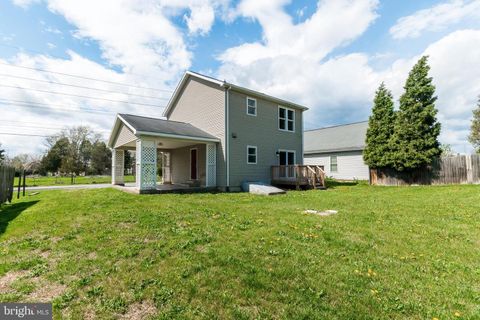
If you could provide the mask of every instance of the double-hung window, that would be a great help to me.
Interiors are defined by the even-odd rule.
[[[295,111],[291,109],[283,107],[279,107],[278,112],[278,124],[279,130],[284,131],[294,132],[295,130]]]
[[[255,146],[247,146],[247,163],[250,164],[257,164],[257,147]]]
[[[331,156],[330,159],[330,172],[338,172],[338,167],[337,156]]]
[[[256,99],[248,97],[247,96],[246,103],[246,111],[248,115],[255,116],[257,115],[257,103]]]

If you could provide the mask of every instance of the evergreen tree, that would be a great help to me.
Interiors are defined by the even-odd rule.
[[[393,98],[392,94],[382,82],[376,93],[374,101],[374,105],[372,109],[372,113],[369,119],[369,126],[367,130],[366,141],[366,146],[363,155],[364,161],[369,167],[374,168],[388,167],[391,162],[391,150],[390,141],[393,134],[395,117]]]
[[[480,153],[480,96],[477,104],[477,108],[473,110],[473,118],[471,123],[470,134],[468,138],[469,142],[473,145],[477,153]]]
[[[404,88],[405,92],[400,99],[400,108],[397,114],[394,127],[394,133],[392,139],[392,146],[394,149],[392,155],[392,167],[399,171],[416,169],[431,164],[432,160],[441,154],[440,145],[438,139],[440,132],[441,126],[436,117],[437,111],[435,107],[435,102],[437,98],[435,95],[435,87],[432,83],[432,78],[427,75],[430,69],[427,62],[428,57],[424,56],[417,63],[410,72]]]

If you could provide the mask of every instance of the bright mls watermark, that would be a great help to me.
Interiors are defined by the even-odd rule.
[[[0,320],[22,319],[33,320],[53,320],[52,309],[52,303],[0,303]]]

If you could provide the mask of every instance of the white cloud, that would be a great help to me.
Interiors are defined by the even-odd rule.
[[[480,43],[480,30],[460,30],[452,33],[438,41],[432,44],[425,50],[425,54],[430,55],[431,74],[437,87],[438,100],[437,105],[440,111],[440,118],[444,128],[442,136],[444,142],[457,146],[458,151],[463,151],[470,148],[466,141],[470,125],[470,119],[478,96],[480,95],[480,46],[471,44],[476,44]]]
[[[222,63],[218,77],[227,79],[263,91],[305,104],[311,108],[307,124],[309,127],[330,124],[340,121],[346,122],[368,117],[369,99],[376,86],[378,80],[368,63],[368,57],[363,54],[351,54],[323,60],[333,49],[346,44],[361,35],[376,18],[377,1],[362,0],[358,1],[340,0],[320,1],[314,14],[301,23],[293,24],[291,16],[285,12],[284,7],[289,1],[260,1],[248,0],[240,3],[237,8],[237,15],[258,20],[263,30],[263,42],[247,43],[228,49],[218,57]]]
[[[122,103],[46,93],[0,86],[0,103],[2,107],[2,127],[1,132],[48,135],[58,132],[63,126],[87,125],[102,133],[104,137],[108,137],[108,131],[111,127],[115,113],[120,112],[148,115],[156,114],[161,115],[162,108],[146,107],[129,104],[128,101],[164,105],[166,100],[148,99],[131,96],[127,94],[154,95],[160,98],[169,98],[169,92],[157,92],[103,82],[88,81],[57,74],[48,73],[30,69],[20,68],[4,65],[4,63],[31,68],[47,70],[53,70],[68,74],[91,76],[98,79],[126,84],[132,84],[130,75],[118,73],[83,57],[73,52],[69,52],[71,59],[57,59],[41,55],[33,56],[20,54],[8,61],[0,59],[0,78],[3,84],[15,87],[33,88],[41,90],[62,92],[68,94],[89,96],[128,102]],[[18,153],[41,153],[44,148],[41,137],[25,137],[1,135],[0,143],[6,147],[11,156]],[[112,92],[95,91],[74,87],[64,86],[48,83],[25,80],[29,78],[47,81],[66,83],[73,85],[92,87]],[[5,127],[12,124],[8,121],[30,122],[43,128],[28,128],[19,123],[14,123],[12,127]],[[31,107],[22,107],[17,104],[18,100],[30,103]],[[22,78],[15,78],[4,76],[6,74]],[[84,109],[93,111],[84,113]],[[142,83],[133,83],[140,86]]]
[[[381,81],[385,81],[394,94],[396,100],[403,93],[403,86],[410,70],[421,55],[396,60],[387,68],[378,70],[371,67],[370,62],[377,57],[359,53],[327,57],[335,49],[361,35],[375,18],[376,2],[321,1],[315,14],[303,23],[295,25],[291,22],[291,18],[283,9],[284,1],[277,2],[259,3],[252,1],[244,1],[237,7],[237,14],[259,20],[264,32],[262,42],[248,43],[227,50],[218,57],[222,63],[218,73],[219,77],[274,95],[304,104],[310,107],[305,120],[306,128],[317,127],[367,119],[370,112],[374,93]],[[423,53],[430,56],[431,73],[437,86],[439,119],[442,123],[441,141],[452,144],[460,153],[470,149],[466,142],[471,112],[480,91],[480,47],[472,44],[480,43],[479,30],[464,30],[452,33],[427,47]],[[335,21],[329,20],[333,16]]]
[[[23,8],[26,8],[35,3],[38,3],[42,0],[13,0],[13,2],[14,4]]]
[[[77,27],[76,35],[81,38],[92,39],[98,42],[102,49],[104,58],[112,64],[121,66],[127,72],[149,75],[153,74],[166,82],[190,66],[191,54],[186,47],[181,33],[173,24],[154,1],[122,1],[121,5],[115,0],[96,1],[92,0],[79,1],[73,0],[49,0],[49,8],[53,11],[62,15],[71,23]]]
[[[185,14],[184,18],[185,18],[188,27],[190,32],[194,34],[197,33],[204,35],[209,32],[213,24],[215,17],[214,8],[208,4],[203,4],[201,5],[192,7],[191,11],[189,15]]]
[[[370,65],[377,56],[360,53],[332,55],[333,51],[360,37],[376,19],[377,0],[321,0],[315,12],[300,23],[294,23],[294,17],[284,11],[289,0],[262,1],[244,0],[232,11],[226,1],[194,1],[174,0],[166,2],[149,0],[142,1],[124,0],[120,6],[117,1],[72,1],[49,0],[50,10],[63,15],[75,28],[77,37],[98,42],[109,64],[120,66],[126,73],[116,72],[70,51],[71,58],[66,60],[40,56],[19,55],[9,62],[22,65],[84,75],[117,82],[160,88],[173,86],[183,70],[191,66],[192,54],[186,44],[188,35],[202,35],[210,31],[216,17],[211,17],[210,9],[197,9],[203,6],[209,6],[224,19],[255,19],[263,29],[261,41],[242,44],[228,49],[218,56],[222,66],[215,73],[221,78],[310,106],[305,120],[307,128],[363,120],[368,117],[375,90],[381,81],[385,81],[398,100],[409,71],[420,55],[396,60],[387,69],[375,69]],[[427,46],[423,54],[430,55],[431,73],[437,86],[439,118],[442,123],[442,142],[450,143],[460,152],[465,151],[471,110],[480,91],[480,46],[480,30],[462,30],[450,34]],[[63,96],[57,96],[0,87],[0,96],[4,99],[16,99],[51,104],[52,109],[65,104],[73,109],[92,108],[157,116],[161,115],[161,109]],[[50,110],[12,107],[1,114],[7,119],[19,119],[23,121],[42,122],[49,126],[88,124],[98,129],[110,130],[113,114],[57,113]],[[19,75],[35,78],[91,86],[121,92],[92,94],[109,99],[139,101],[124,93],[153,94],[148,91],[102,83],[92,83],[34,71],[25,70]],[[10,153],[38,151],[42,149],[41,138],[2,137],[3,146],[16,145]],[[77,88],[55,87],[56,91],[90,95],[93,93]],[[172,17],[184,17],[188,29],[185,35],[181,28],[172,22]],[[30,81],[8,79],[8,83],[26,87],[33,87]],[[35,84],[35,87],[53,90],[54,86]],[[8,67],[0,67],[0,73],[12,72]],[[168,97],[168,93],[155,92],[161,97]]]
[[[450,1],[439,4],[427,9],[420,10],[409,16],[400,18],[394,26],[390,29],[390,33],[395,39],[412,38],[419,37],[424,31],[435,31],[442,30],[453,24],[458,23],[467,18],[480,18],[480,1],[476,0],[452,0]]]
[[[316,12],[302,23],[296,24],[292,23],[292,17],[285,12],[284,7],[289,1],[285,0],[269,1],[245,0],[240,3],[237,8],[237,15],[258,20],[263,30],[263,42],[247,43],[227,50],[218,58],[225,63],[233,63],[245,66],[255,61],[266,58],[273,58],[283,56],[299,56],[317,61],[325,57],[332,49],[348,43],[362,34],[377,16],[375,12],[378,2],[374,0],[360,0],[356,1],[344,0],[331,0],[319,2]]]
[[[191,64],[192,54],[186,45],[187,37],[179,26],[173,23],[174,18],[185,16],[190,34],[206,34],[214,23],[214,10],[224,10],[228,5],[228,0],[196,0],[192,1],[178,0],[147,0],[143,1],[127,0],[78,1],[74,0],[44,0],[50,11],[63,16],[74,27],[73,36],[98,43],[104,59],[111,65],[119,67],[124,72],[118,72],[92,61],[73,52],[69,52],[70,59],[57,59],[40,55],[20,55],[0,62],[81,75],[92,78],[152,88],[172,89],[178,79]],[[17,120],[24,122],[44,123],[46,127],[58,128],[67,125],[90,125],[95,129],[104,131],[106,138],[114,118],[113,112],[123,112],[161,117],[163,108],[146,107],[125,103],[117,103],[85,98],[50,94],[12,88],[0,87],[0,96],[3,102],[13,100],[47,104],[48,108],[22,108],[13,104],[2,104],[2,119]],[[2,84],[117,100],[146,103],[164,106],[171,93],[162,91],[143,90],[136,88],[74,78],[31,70],[0,66],[0,73],[8,74],[48,81],[52,81],[113,91],[114,93],[97,91],[32,81],[24,79],[0,77]],[[11,155],[24,152],[39,152],[43,151],[42,138],[1,135],[1,142]],[[13,132],[43,134],[50,134],[56,132],[48,129],[32,129],[19,127]],[[14,0],[14,4],[25,8],[38,1],[32,0]],[[78,111],[84,108],[101,109],[112,113],[87,113]],[[133,97],[127,94],[155,96],[166,100]],[[50,27],[41,21],[46,31],[57,33],[61,31]],[[77,111],[59,113],[58,109],[65,108]]]

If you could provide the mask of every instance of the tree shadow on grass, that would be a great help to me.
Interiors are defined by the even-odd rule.
[[[7,228],[8,224],[18,216],[25,210],[39,202],[38,199],[34,201],[22,202],[0,206],[0,236],[4,233]]]

